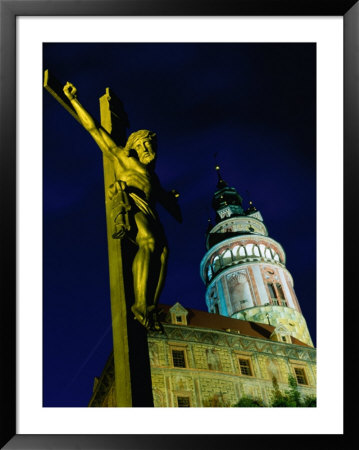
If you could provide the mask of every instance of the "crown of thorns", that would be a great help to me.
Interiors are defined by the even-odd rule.
[[[147,138],[151,140],[151,141],[155,141],[157,136],[155,135],[157,134],[148,130],[140,130],[131,134],[128,139],[126,144],[126,148],[128,149],[132,149],[138,140]]]

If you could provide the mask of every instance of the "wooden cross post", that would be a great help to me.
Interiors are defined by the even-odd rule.
[[[115,181],[114,171],[110,160],[104,156],[103,160],[106,210],[108,245],[112,324],[113,335],[116,406],[125,407],[153,407],[152,387],[148,346],[146,329],[135,321],[130,309],[134,300],[132,274],[130,264],[123,264],[124,260],[128,262],[133,256],[133,246],[125,239],[113,239],[113,228],[112,203],[107,194],[108,189]],[[125,135],[128,124],[126,115],[118,98],[107,88],[105,94],[99,99],[100,105],[101,126],[108,132],[116,143],[122,146],[125,144]],[[54,97],[79,122],[76,112],[62,90],[63,86],[46,71],[45,75],[44,86]]]

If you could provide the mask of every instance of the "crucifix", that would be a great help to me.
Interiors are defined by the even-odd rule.
[[[44,80],[44,87],[89,133],[102,151],[103,157],[110,283],[113,339],[116,401],[117,406],[153,406],[151,377],[147,339],[147,331],[162,332],[162,327],[158,317],[157,304],[164,283],[167,261],[167,242],[155,208],[155,202],[159,201],[177,220],[181,221],[181,215],[177,200],[179,194],[173,190],[168,192],[163,189],[155,172],[157,137],[155,133],[147,130],[140,130],[131,134],[126,141],[127,117],[119,100],[108,87],[100,100],[100,124],[88,113],[78,99],[76,86],[69,82],[62,86],[46,69]]]

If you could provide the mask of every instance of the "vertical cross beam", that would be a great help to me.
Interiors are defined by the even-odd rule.
[[[113,228],[111,209],[112,205],[107,195],[107,189],[115,181],[113,168],[110,160],[104,156],[103,158],[107,228],[111,303],[114,355],[114,364],[116,399],[117,406],[153,406],[152,387],[147,337],[147,333],[144,327],[134,320],[130,308],[133,303],[132,274],[131,268],[123,265],[123,260],[131,261],[131,249],[127,240],[112,238]],[[99,99],[100,103],[101,125],[119,145],[124,145],[127,118],[122,108],[122,104],[112,92],[107,88],[105,94]]]
[[[114,354],[115,389],[117,406],[132,407],[131,376],[128,347],[129,348],[127,328],[127,313],[122,260],[122,240],[112,238],[113,228],[111,217],[111,202],[108,197],[107,192],[109,186],[113,184],[115,180],[113,167],[110,160],[104,156],[103,161],[105,193],[105,199],[107,226],[109,270],[112,323]],[[113,128],[112,112],[110,106],[111,96],[108,88],[105,94],[99,99],[100,107],[101,126],[110,134],[112,134]]]

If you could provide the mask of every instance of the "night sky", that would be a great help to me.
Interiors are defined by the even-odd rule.
[[[164,188],[179,190],[183,221],[180,225],[159,205],[158,210],[167,235],[170,252],[167,278],[160,302],[171,305],[178,301],[184,306],[205,310],[205,287],[200,278],[199,265],[205,253],[205,233],[209,218],[215,219],[210,203],[216,187],[217,177],[214,166],[220,164],[222,177],[241,194],[245,209],[250,199],[262,214],[270,236],[283,245],[287,258],[287,267],[294,279],[294,287],[314,344],[316,344],[316,52],[314,44],[44,44],[44,66],[61,82],[71,81],[78,88],[78,99],[95,118],[99,120],[99,99],[110,86],[122,101],[130,121],[128,133],[141,129],[154,130],[158,136],[158,157],[156,171]],[[112,340],[102,154],[90,135],[44,89],[43,156],[43,224],[44,242],[43,253],[44,275],[43,310],[44,406],[86,406],[91,396],[94,377],[99,376],[112,348]]]

